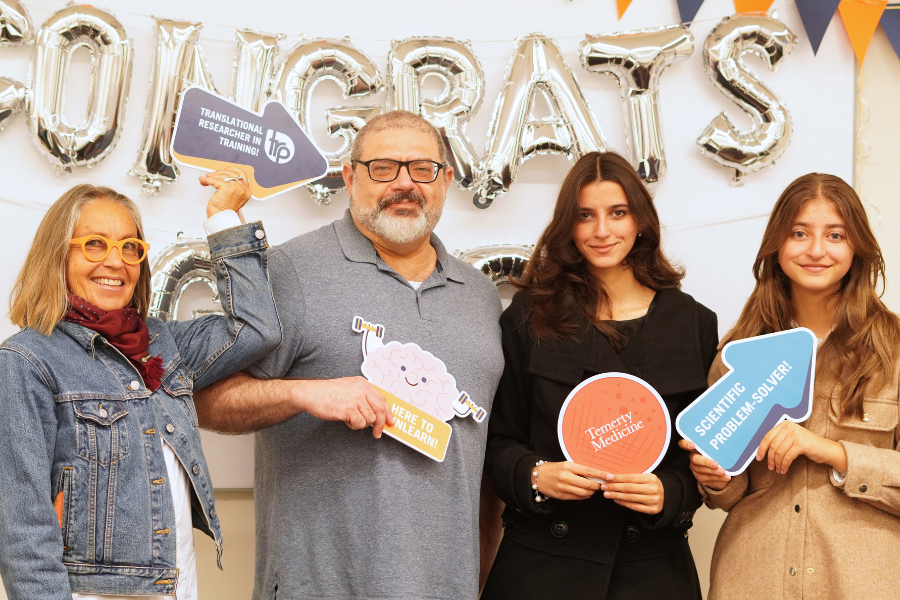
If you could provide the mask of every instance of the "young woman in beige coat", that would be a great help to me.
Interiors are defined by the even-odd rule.
[[[721,343],[802,326],[811,329],[819,340],[812,414],[802,425],[783,421],[763,438],[755,460],[744,473],[731,478],[714,462],[693,450],[690,464],[708,506],[730,512],[717,539],[712,564],[709,600],[764,598],[805,600],[900,597],[900,457],[898,450],[898,373],[900,320],[880,301],[876,286],[884,276],[884,261],[860,200],[851,187],[838,177],[811,173],[789,184],[772,211],[753,270],[757,283],[735,327]],[[710,385],[728,372],[718,355],[709,374]],[[691,442],[681,441],[683,449],[694,450]]]

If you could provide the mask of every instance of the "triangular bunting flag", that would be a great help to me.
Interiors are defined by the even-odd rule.
[[[774,0],[734,0],[736,13],[766,13]]]
[[[617,0],[618,16],[620,20],[624,13],[632,2],[632,0]]]
[[[802,21],[814,53],[816,54],[826,31],[841,0],[795,0]]]
[[[869,44],[880,19],[887,5],[887,0],[842,0],[838,8],[849,36],[859,64],[862,64]]]
[[[900,6],[897,9],[889,8],[885,10],[881,18],[880,22],[890,42],[896,53],[900,56]]]
[[[677,4],[680,15],[681,22],[691,22],[695,17],[704,0],[677,0]]]

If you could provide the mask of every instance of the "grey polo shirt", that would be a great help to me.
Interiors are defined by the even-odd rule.
[[[435,462],[387,436],[375,441],[370,430],[353,431],[342,422],[327,422],[302,414],[256,433],[256,497],[257,561],[254,599],[287,598],[420,598],[473,599],[477,598],[479,493],[488,421],[478,424],[471,417],[450,419],[453,431],[444,463]],[[489,410],[503,367],[498,320],[501,309],[497,289],[482,273],[450,255],[435,235],[430,238],[439,260],[435,271],[416,290],[380,258],[369,240],[359,232],[347,211],[343,219],[269,250],[270,279],[284,332],[281,346],[249,370],[258,378],[339,378],[362,374],[362,336],[350,329],[354,316],[385,326],[384,341],[413,342],[443,360],[458,385],[479,405]]]

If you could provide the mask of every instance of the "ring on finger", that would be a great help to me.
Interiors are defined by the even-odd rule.
[[[239,181],[244,179],[242,175],[237,177],[227,177],[223,178],[223,181],[228,182]]]

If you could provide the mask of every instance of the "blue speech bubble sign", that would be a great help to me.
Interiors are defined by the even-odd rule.
[[[722,359],[730,371],[676,417],[676,429],[682,437],[694,443],[699,452],[715,461],[730,475],[736,475],[744,471],[752,460],[764,435],[784,419],[798,423],[808,419],[812,409],[814,372],[817,342],[814,333],[805,327],[749,338],[729,343],[723,348]]]

